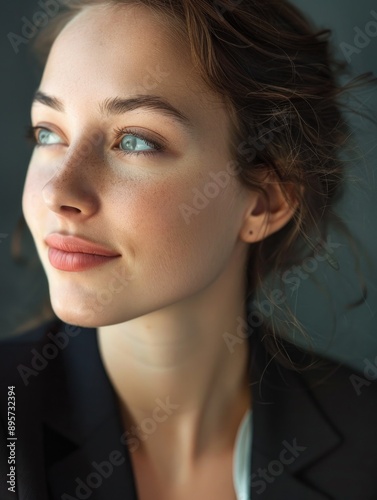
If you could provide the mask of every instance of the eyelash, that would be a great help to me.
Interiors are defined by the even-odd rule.
[[[43,128],[43,127],[26,126],[26,132],[25,136],[35,147],[39,147],[41,144],[38,143],[36,136],[36,131]]]
[[[141,154],[146,155],[152,155],[164,151],[165,147],[161,144],[153,140],[148,138],[132,129],[128,128],[118,128],[114,130],[115,137],[118,142],[124,135],[131,135],[139,139],[144,141],[149,147],[153,147],[155,150],[143,151],[128,151],[118,148],[117,151],[118,154],[127,155],[131,154],[133,155],[137,155]],[[46,146],[39,143],[37,139],[36,134],[38,130],[46,130],[50,132],[54,132],[49,129],[45,127],[37,126],[28,126],[26,133],[26,138],[31,141],[34,146],[37,147]]]
[[[155,150],[143,151],[139,151],[133,152],[120,149],[117,150],[117,153],[128,155],[129,154],[137,155],[141,154],[148,155],[152,155],[164,151],[165,149],[163,145],[139,133],[134,130],[127,128],[118,128],[114,129],[114,133],[117,140],[121,139],[124,135],[131,135],[139,139],[144,141],[149,147],[153,147]]]

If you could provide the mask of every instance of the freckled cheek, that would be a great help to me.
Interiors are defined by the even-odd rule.
[[[184,216],[183,205],[193,206],[193,200],[194,194],[191,187],[200,186],[200,180],[195,183],[192,179],[185,182],[167,181],[157,184],[156,182],[148,186],[136,186],[130,187],[129,195],[122,193],[119,204],[114,205],[113,216],[118,219],[121,233],[125,233],[125,240],[129,237],[136,246],[138,254],[141,252],[150,253],[152,249],[166,256],[181,255],[200,255],[212,245],[218,231],[218,224],[222,225],[223,202],[220,195],[217,200],[212,199],[206,208],[190,216],[189,220]],[[124,215],[119,219],[119,213]]]
[[[178,229],[182,221],[179,210],[180,201],[184,196],[183,190],[173,183],[152,183],[149,185],[129,185],[126,190],[117,194],[118,202],[113,204],[113,215],[121,213],[123,214],[121,218],[117,217],[125,232],[129,231],[133,233],[137,239],[157,238],[161,239],[169,233],[174,232]]]

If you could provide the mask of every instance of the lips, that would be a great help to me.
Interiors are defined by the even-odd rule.
[[[82,271],[108,262],[116,258],[120,257],[120,254],[113,251],[97,243],[92,242],[82,238],[70,235],[64,235],[57,233],[52,233],[45,238],[45,242],[49,248],[48,255],[51,265],[57,269],[67,271]]]

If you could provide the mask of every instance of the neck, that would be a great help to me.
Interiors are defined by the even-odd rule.
[[[246,319],[244,282],[231,283],[223,276],[199,294],[160,310],[123,323],[98,328],[100,352],[105,368],[118,396],[126,428],[140,452],[151,454],[162,448],[175,450],[182,462],[192,462],[206,452],[226,450],[233,447],[237,429],[246,411],[251,405],[251,397],[247,367],[249,348],[246,338],[231,351],[223,334],[235,335],[241,318]]]

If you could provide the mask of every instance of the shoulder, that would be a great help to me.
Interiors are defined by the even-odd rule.
[[[324,367],[306,371],[301,375],[305,383],[315,396],[320,403],[322,408],[332,414],[336,420],[346,422],[347,420],[360,421],[365,421],[369,420],[372,426],[377,416],[377,357],[373,357],[369,360],[364,360],[364,368],[354,368],[344,362],[336,362],[321,356],[320,360],[325,362]]]
[[[322,353],[312,353],[292,344],[283,343],[282,351],[297,365],[302,365],[302,369],[292,369],[279,363],[274,355],[267,353],[262,338],[253,344],[259,354],[254,357],[255,364],[260,364],[253,388],[253,454],[254,458],[253,471],[254,485],[261,484],[259,480],[255,481],[263,470],[268,470],[273,475],[270,465],[290,450],[295,458],[289,462],[280,462],[288,465],[281,477],[268,487],[273,498],[279,498],[284,488],[296,487],[294,483],[286,483],[283,478],[291,480],[293,476],[299,478],[299,490],[283,497],[306,498],[303,482],[310,484],[310,493],[313,487],[333,498],[358,498],[361,483],[366,491],[375,491],[375,473],[377,461],[377,436],[375,431],[377,415],[377,367],[369,372],[349,366],[346,361],[338,361]]]
[[[336,426],[346,432],[349,426],[353,426],[352,433],[356,432],[354,426],[360,424],[359,433],[368,432],[374,427],[377,416],[377,356],[373,356],[369,359],[363,361],[363,367],[354,368],[344,360],[340,361],[331,358],[325,354],[317,354],[310,356],[314,363],[311,367],[295,373],[301,384],[314,400],[320,411],[327,415]],[[304,356],[308,356],[307,352],[295,346],[291,351],[296,353],[297,359]]]
[[[310,352],[299,346],[285,340],[282,343],[285,352],[292,362],[303,367],[294,372],[298,373],[307,388],[315,392],[333,393],[333,389],[342,387],[345,392],[354,393],[359,397],[363,391],[363,388],[369,388],[374,393],[377,389],[377,355],[371,355],[370,359],[364,359],[362,364],[358,367],[352,367],[351,363],[345,359],[341,360],[334,359],[329,353]],[[285,374],[287,369],[282,368]]]
[[[309,394],[324,411],[338,416],[351,411],[358,413],[365,411],[377,417],[377,356],[373,356],[369,359],[363,361],[363,366],[355,368],[345,360],[337,360],[325,353],[311,352],[286,340],[280,340],[285,360],[290,360],[284,365],[280,363],[277,356],[273,356],[267,352],[264,346],[254,344],[258,352],[255,359],[257,367],[252,380],[263,389],[266,397],[272,400],[282,397],[286,399],[299,397],[302,392]]]
[[[335,394],[341,397],[347,397],[358,400],[364,394],[375,395],[377,400],[377,356],[373,356],[369,359],[363,359],[363,366],[354,367],[345,360],[338,360],[332,359],[328,354],[317,354],[313,356],[313,367],[302,371],[301,376],[307,387],[315,393],[321,393],[323,397],[334,398]],[[299,353],[303,352],[300,348],[294,347]]]
[[[359,398],[364,393],[377,395],[377,356],[371,356],[370,359],[364,359],[362,364],[358,367],[353,367],[346,359],[342,360],[336,360],[326,353],[321,354],[317,353],[310,356],[313,361],[312,369],[309,367],[301,372],[301,376],[308,388],[315,392],[334,397],[334,390],[342,391],[340,395]],[[293,360],[310,359],[308,352],[297,346],[292,346],[290,352],[293,353]]]

